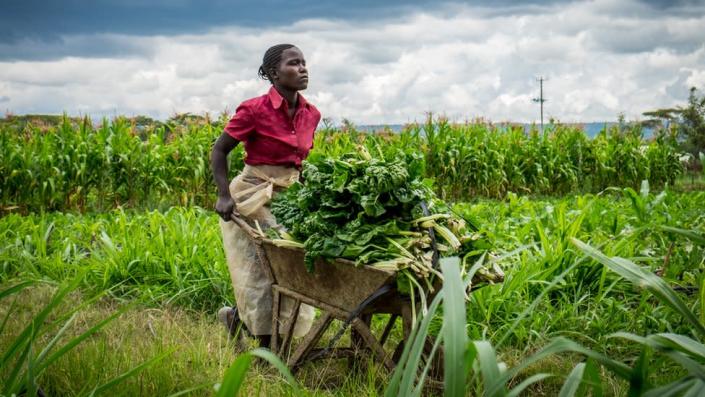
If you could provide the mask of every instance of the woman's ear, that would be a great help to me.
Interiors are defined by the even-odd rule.
[[[269,70],[269,74],[273,81],[274,80],[278,80],[278,74],[276,68],[272,68]]]

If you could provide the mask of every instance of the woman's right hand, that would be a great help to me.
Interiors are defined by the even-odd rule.
[[[235,207],[235,203],[231,196],[227,195],[228,196],[219,196],[215,206],[215,210],[223,220],[227,222],[231,220],[231,216]]]

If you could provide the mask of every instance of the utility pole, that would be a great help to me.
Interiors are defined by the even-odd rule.
[[[535,102],[538,102],[540,105],[540,114],[541,132],[543,133],[544,128],[543,115],[543,103],[547,101],[548,100],[543,97],[543,82],[548,80],[542,76],[540,76],[535,80],[539,81],[540,85],[540,97],[536,98],[531,99]]]

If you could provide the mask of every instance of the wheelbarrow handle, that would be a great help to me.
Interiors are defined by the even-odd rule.
[[[248,234],[252,240],[260,245],[262,237],[259,232],[249,225],[242,217],[239,213],[233,212],[231,215],[231,220],[234,222]]]

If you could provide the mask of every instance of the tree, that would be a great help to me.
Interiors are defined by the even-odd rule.
[[[680,115],[681,121],[679,125],[679,131],[686,140],[688,145],[687,150],[695,155],[699,152],[705,152],[705,95],[698,97],[696,87],[691,87],[687,107],[681,110]]]
[[[683,150],[691,153],[697,157],[699,152],[705,152],[705,95],[699,97],[696,88],[692,87],[689,94],[688,103],[686,107],[665,108],[644,112],[643,115],[651,118],[643,122],[644,125],[652,127],[664,127],[668,129],[673,124],[676,128],[680,139],[683,144]]]

